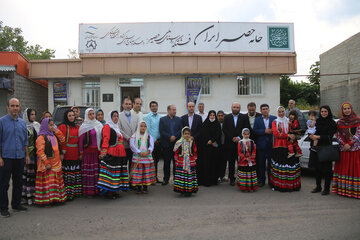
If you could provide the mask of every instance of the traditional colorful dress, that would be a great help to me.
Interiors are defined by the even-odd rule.
[[[142,121],[138,125],[137,132],[130,138],[130,147],[134,154],[133,155],[131,169],[131,186],[147,186],[152,184],[156,182],[155,168],[154,161],[151,154],[153,150],[154,146],[153,138],[145,132],[142,136],[140,133],[140,124],[146,122]],[[149,151],[151,152],[145,157],[143,157],[139,154],[142,152],[146,152]]]
[[[238,156],[239,154],[238,167],[236,181],[238,187],[243,191],[252,191],[258,189],[258,183],[256,171],[256,146],[253,140],[249,139],[243,139],[238,143]],[[251,162],[248,161],[248,158],[250,158]]]
[[[99,189],[97,187],[98,178],[99,174],[99,155],[101,147],[101,137],[103,125],[99,121],[95,120],[90,120],[88,116],[90,111],[95,111],[91,108],[87,108],[85,112],[85,119],[84,123],[80,126],[79,131],[79,137],[80,135],[79,144],[79,150],[82,157],[82,166],[81,170],[82,174],[82,192],[83,196],[92,196],[98,194]]]
[[[354,112],[351,103],[344,103],[342,106],[342,117],[337,123],[337,137],[340,147],[340,161],[335,163],[333,178],[332,192],[343,196],[352,197],[360,199],[360,118],[358,118]],[[343,106],[350,106],[352,111],[350,115],[346,116],[343,111]],[[344,147],[345,143],[350,145],[350,151],[345,151]]]
[[[68,200],[71,200],[82,195],[82,190],[81,167],[81,162],[79,159],[79,149],[78,145],[79,141],[79,126],[75,125],[61,124],[58,128],[63,134],[65,137],[65,142],[62,146],[63,152],[65,153],[64,158],[62,165],[63,171],[64,183],[66,188],[66,192]]]
[[[124,191],[129,190],[129,183],[127,165],[126,154],[125,149],[123,143],[123,137],[121,133],[117,123],[113,123],[110,115],[114,112],[110,112],[107,123],[104,126],[102,130],[102,143],[101,154],[105,153],[107,155],[100,161],[100,169],[98,183],[98,187],[102,193],[100,194],[105,194],[107,192],[116,192],[120,190]]]
[[[288,144],[288,153],[294,155],[295,155],[296,152],[296,156],[300,156],[302,155],[302,151],[298,144],[297,138],[296,140],[295,138],[292,143],[289,139]],[[301,134],[301,129],[298,120],[294,119],[295,120],[290,120],[289,130],[289,134],[294,134],[298,136]]]
[[[30,160],[30,163],[24,165],[23,182],[22,197],[26,203],[26,204],[31,205],[34,203],[35,197],[35,191],[36,169],[37,158],[36,151],[36,140],[39,132],[40,124],[34,121],[32,123],[29,118],[30,115],[33,110],[28,108],[24,111],[23,118],[27,124],[28,136],[28,148]]]
[[[55,202],[61,203],[66,201],[66,193],[64,184],[63,180],[62,169],[62,165],[60,157],[60,143],[65,143],[65,138],[61,131],[57,131],[55,135],[48,130],[49,117],[42,120],[39,136],[36,141],[37,157],[38,155],[36,182],[35,203],[40,205],[45,204],[49,204]],[[47,164],[51,164],[51,169],[47,171],[46,166]]]
[[[288,153],[287,142],[289,127],[289,120],[285,117],[282,118],[278,117],[272,124],[272,127],[274,138],[273,150],[271,168],[270,183],[274,190],[283,191],[296,191],[300,190],[301,186],[301,170],[299,160],[300,159],[294,156],[288,158]]]
[[[197,180],[196,169],[197,149],[194,141],[188,141],[181,137],[175,144],[174,148],[175,156],[174,154],[175,162],[175,167],[176,167],[174,179],[174,191],[179,193],[191,195],[192,193],[196,193],[198,190],[198,184]],[[185,126],[182,130],[182,136],[185,128],[189,128]]]

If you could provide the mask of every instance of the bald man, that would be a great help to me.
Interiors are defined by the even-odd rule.
[[[8,100],[6,108],[9,113],[0,119],[0,203],[1,217],[9,217],[10,215],[8,208],[9,203],[8,196],[9,183],[11,176],[13,181],[12,186],[12,209],[16,211],[26,211],[27,209],[21,205],[22,187],[22,175],[24,168],[24,163],[29,164],[30,162],[28,147],[28,135],[26,124],[24,120],[18,117],[21,108],[19,99],[13,98]]]
[[[288,107],[290,107],[285,111],[286,117],[289,117],[289,112],[293,110],[297,110],[296,111],[298,115],[298,121],[303,132],[305,132],[307,128],[307,126],[306,119],[301,111],[297,108],[295,106],[296,102],[294,101],[296,100],[290,99],[288,103]]]
[[[225,137],[225,148],[226,152],[223,154],[226,154],[226,158],[229,163],[229,173],[230,185],[235,186],[235,164],[238,155],[237,150],[238,143],[242,137],[242,129],[246,128],[250,129],[250,125],[248,120],[245,115],[240,113],[241,106],[238,102],[234,102],[231,107],[232,113],[225,116],[222,130],[223,130]]]

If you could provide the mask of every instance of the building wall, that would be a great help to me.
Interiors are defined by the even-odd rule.
[[[360,100],[359,96],[360,88],[360,74],[346,74],[349,73],[360,73],[360,32],[350,38],[324,53],[320,55],[321,76],[320,85],[321,105],[326,104],[330,106],[334,113],[340,112],[341,104],[346,101],[350,101],[352,104],[356,113],[360,113]]]
[[[48,93],[46,88],[23,77],[17,74],[15,74],[13,79],[14,83],[14,97],[19,99],[21,104],[22,112],[27,108],[34,108],[37,112],[37,120],[39,120],[42,112],[46,111],[48,108],[47,100],[48,98]]]
[[[106,114],[110,111],[115,110],[120,110],[122,96],[121,95],[121,86],[127,87],[131,86],[140,88],[140,95],[143,100],[142,112],[147,113],[150,111],[149,104],[153,99],[159,103],[159,112],[166,114],[168,105],[175,104],[177,108],[177,115],[182,115],[186,113],[185,76],[177,75],[179,76],[143,76],[144,81],[142,85],[123,85],[119,86],[119,76],[105,76],[100,78],[100,106]],[[264,75],[264,86],[263,94],[259,95],[241,96],[237,95],[237,84],[236,75],[219,76],[218,74],[210,76],[211,91],[210,95],[202,95],[199,101],[205,103],[205,111],[214,110],[223,110],[226,112],[231,112],[231,105],[234,101],[241,103],[241,111],[247,112],[246,106],[250,102],[256,102],[258,111],[261,104],[265,103],[269,104],[272,114],[276,114],[276,108],[279,104],[280,100],[280,84],[279,75]],[[85,80],[73,79],[75,80],[68,80],[69,86],[68,105],[83,105],[83,85]],[[49,109],[53,112],[53,104],[52,91],[53,81],[49,81]],[[113,102],[102,102],[102,94],[109,93],[113,94]]]

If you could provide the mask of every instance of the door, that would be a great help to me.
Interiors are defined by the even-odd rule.
[[[139,98],[140,96],[140,87],[121,87],[121,111],[123,110],[122,103],[124,98],[130,98],[133,102],[135,98]]]

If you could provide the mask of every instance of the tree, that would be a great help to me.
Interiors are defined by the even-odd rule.
[[[35,46],[31,45],[28,45],[28,41],[25,41],[24,37],[22,36],[22,32],[21,28],[14,28],[7,26],[3,26],[3,22],[0,20],[0,51],[16,51],[22,54],[26,58],[30,60],[33,59],[49,59],[55,57],[55,50],[47,49],[43,50],[41,46],[37,44]]]
[[[79,57],[79,56],[76,49],[68,49],[69,52],[67,56],[68,56],[69,59],[78,59]]]
[[[320,85],[320,61],[316,61],[315,63],[310,66],[310,75],[308,77],[309,80],[311,85]]]

